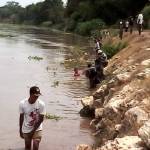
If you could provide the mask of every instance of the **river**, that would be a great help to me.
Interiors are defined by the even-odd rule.
[[[79,112],[82,107],[80,103],[80,98],[91,94],[85,77],[82,74],[78,79],[74,79],[73,74],[73,68],[66,68],[63,64],[64,59],[68,56],[68,52],[71,46],[77,45],[79,46],[88,42],[84,39],[73,35],[56,32],[48,31],[44,29],[4,25],[0,25],[0,94],[0,116],[1,120],[0,127],[0,150],[21,150],[24,146],[24,141],[19,136],[19,125],[18,127],[19,115],[18,107],[20,100],[21,100],[29,96],[29,88],[34,85],[39,86],[42,94],[41,99],[45,101],[46,107],[48,113],[62,117],[60,120],[44,120],[44,126],[43,137],[40,146],[40,150],[75,150],[76,145],[83,143],[90,144],[94,144],[94,140],[91,134],[91,131],[89,127],[89,119],[80,117]],[[35,56],[43,58],[42,60],[28,59]]]

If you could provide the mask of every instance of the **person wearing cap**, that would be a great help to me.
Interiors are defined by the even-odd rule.
[[[24,139],[25,141],[25,150],[31,150],[32,144],[33,141],[33,150],[38,150],[40,141],[41,141],[42,133],[42,123],[44,119],[44,115],[46,114],[45,103],[41,100],[39,98],[40,94],[41,95],[39,87],[35,86],[34,86],[30,88],[29,98],[27,98],[21,101],[19,105],[20,118],[19,119],[20,133],[20,137]]]
[[[97,77],[100,81],[104,79],[104,75],[103,71],[104,67],[106,67],[108,64],[107,57],[105,53],[101,50],[98,50],[98,54],[96,59],[95,62],[95,66],[97,74]]]

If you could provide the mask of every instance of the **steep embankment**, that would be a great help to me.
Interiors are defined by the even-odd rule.
[[[100,148],[97,148],[97,150],[126,150],[130,149],[139,150],[146,149],[146,146],[150,148],[150,32],[143,32],[140,37],[136,32],[132,35],[126,34],[123,40],[127,42],[128,46],[122,50],[109,61],[109,66],[105,70],[107,73],[107,77],[106,79],[92,96],[83,98],[82,101],[83,107],[88,106],[88,108],[95,110],[95,119],[93,119],[91,123],[91,127],[95,128],[94,136],[97,136],[100,142],[101,146]],[[81,150],[87,147],[88,150],[93,149],[86,146],[79,145],[77,150]],[[114,42],[120,40],[117,38],[113,38]]]

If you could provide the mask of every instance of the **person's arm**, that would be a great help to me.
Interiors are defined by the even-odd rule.
[[[46,110],[45,105],[43,102],[40,106],[40,110],[39,114],[40,112],[37,122],[35,124],[33,129],[30,133],[31,139],[32,137],[33,136],[35,132],[39,127],[43,121],[44,119],[45,114],[46,116]]]
[[[19,119],[19,127],[20,137],[23,138],[24,138],[23,135],[22,131],[22,127],[24,119],[24,115],[25,114],[21,113]]]
[[[37,122],[36,122],[32,131],[30,133],[31,138],[33,136],[35,132],[39,127],[43,121],[44,119],[44,115],[43,114],[39,114],[39,118]]]

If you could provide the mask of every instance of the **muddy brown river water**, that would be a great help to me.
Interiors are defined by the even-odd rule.
[[[91,134],[91,131],[88,124],[90,120],[85,118],[81,118],[78,112],[82,107],[80,103],[80,97],[92,94],[89,90],[87,82],[84,76],[82,74],[78,79],[74,79],[73,74],[73,68],[65,68],[62,63],[67,56],[70,47],[76,45],[80,46],[87,42],[87,41],[76,36],[72,35],[55,32],[52,32],[35,28],[21,28],[13,26],[0,25],[0,96],[0,150],[21,150],[24,146],[24,141],[19,136],[18,117],[19,119],[18,105],[20,100],[28,97],[28,90],[32,85],[36,85],[40,87],[42,94],[41,99],[45,101],[47,110],[47,112],[53,115],[57,115],[62,117],[62,119],[58,121],[52,120],[45,120],[44,125],[43,138],[40,145],[40,150],[75,150],[76,145],[83,143],[90,144],[94,144],[94,140]],[[39,61],[32,59],[28,59],[29,56],[32,57],[36,56],[44,59]]]

